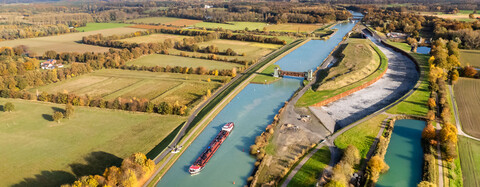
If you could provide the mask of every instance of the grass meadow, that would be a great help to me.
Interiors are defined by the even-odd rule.
[[[470,13],[473,13],[473,10],[459,10],[459,13],[455,14],[449,14],[442,12],[422,12],[422,14],[431,16],[435,16],[446,19],[453,19],[455,20],[469,22],[477,20],[475,19],[470,19],[469,16]],[[474,14],[475,17],[479,17],[480,15],[478,14]]]
[[[0,141],[2,164],[0,164],[0,186],[59,186],[66,183],[72,183],[76,177],[92,174],[102,174],[105,168],[112,165],[119,165],[122,159],[136,152],[147,153],[187,119],[181,116],[136,113],[106,109],[83,107],[75,107],[74,115],[69,119],[64,119],[59,123],[54,122],[51,115],[56,111],[63,110],[64,105],[32,101],[0,98],[0,107],[7,102],[12,102],[15,106],[15,110],[11,112],[0,111]]]
[[[194,25],[198,23],[202,23],[202,21],[201,20],[185,19],[170,17],[149,17],[145,18],[140,18],[131,20],[127,20],[128,23],[145,24],[160,24],[178,26],[190,26]]]
[[[418,88],[408,97],[403,101],[386,111],[389,113],[396,114],[404,114],[411,115],[424,116],[428,113],[428,108],[426,104],[430,94],[428,87],[428,76],[429,70],[428,63],[429,55],[421,54],[410,52],[410,47],[406,48],[406,44],[402,43],[390,42],[391,45],[396,46],[410,54],[412,57],[416,59],[420,66],[420,70],[422,73],[420,77],[421,82]]]
[[[480,68],[480,50],[460,50],[460,59],[462,66],[470,65],[475,67]]]
[[[240,64],[203,59],[184,57],[169,55],[157,54],[154,54],[141,57],[132,61],[129,61],[128,64],[132,64],[142,66],[160,66],[164,67],[168,66],[173,67],[175,66],[190,67],[194,68],[199,67],[204,67],[210,70],[216,69],[220,70],[225,69],[231,69],[242,66]]]
[[[20,45],[24,45],[28,47],[30,51],[37,53],[37,55],[42,55],[49,50],[53,50],[59,52],[77,52],[81,53],[86,52],[107,52],[110,48],[97,46],[82,44],[78,42],[81,41],[83,36],[86,36],[100,33],[106,36],[117,34],[117,35],[130,33],[144,29],[132,28],[127,28],[117,28],[107,29],[85,32],[81,32],[71,33],[59,35],[33,38],[4,41],[0,41],[0,46],[5,46],[14,47]]]
[[[289,187],[306,186],[315,186],[317,180],[322,173],[324,168],[327,166],[330,160],[331,154],[328,147],[324,146],[320,149],[314,154],[312,156],[300,169],[294,176],[287,186]]]
[[[116,28],[126,27],[131,25],[132,24],[118,23],[87,23],[86,26],[82,27],[80,27],[76,28],[77,31],[82,32],[86,32],[100,30]]]
[[[273,77],[274,69],[276,67],[280,67],[277,65],[273,64],[269,66],[264,70],[260,73],[256,73],[254,79],[252,79],[251,83],[263,84],[267,83],[268,84],[280,79],[280,78]]]
[[[379,114],[381,115],[376,116],[371,119],[364,122],[350,129],[337,137],[334,142],[335,146],[341,149],[345,149],[349,145],[353,145],[358,148],[362,161],[366,158],[366,156],[376,137],[376,136],[381,128],[382,123],[388,116],[384,114]]]
[[[459,136],[458,146],[460,162],[461,164],[463,178],[463,182],[464,186],[480,186],[480,154],[478,154],[480,151],[480,142],[478,141],[463,137],[464,136]]]
[[[459,111],[459,115],[464,132],[470,135],[480,138],[480,130],[478,122],[480,119],[480,115],[478,115],[478,111],[480,111],[480,80],[476,79],[460,78],[456,85],[455,83],[454,89],[455,97]]]
[[[208,89],[212,91],[218,88],[222,85],[221,80],[224,77],[217,76],[189,74],[167,73],[158,73],[150,72],[108,69],[104,69],[88,74],[79,76],[74,78],[40,87],[29,90],[35,93],[37,89],[40,92],[54,93],[61,92],[73,93],[79,95],[83,95],[87,94],[94,97],[101,97],[107,100],[113,100],[119,97],[127,99],[130,98],[144,98],[157,103],[163,102],[172,103],[178,101],[180,105],[194,105],[202,96],[206,94]],[[205,81],[210,78],[211,82]]]

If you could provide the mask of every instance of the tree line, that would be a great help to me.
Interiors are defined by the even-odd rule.
[[[73,32],[77,32],[75,31],[77,30],[69,28],[68,25],[63,24],[51,25],[33,25],[22,24],[18,25],[0,25],[0,41],[3,40],[11,40],[16,39],[29,38],[47,36],[62,34]]]

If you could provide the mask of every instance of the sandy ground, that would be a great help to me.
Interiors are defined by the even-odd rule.
[[[389,59],[388,69],[385,75],[380,80],[366,88],[325,106],[320,107],[325,111],[336,121],[336,130],[340,129],[388,105],[401,97],[409,91],[415,84],[419,76],[414,64],[410,59],[375,41],[373,41]],[[320,108],[318,107],[310,107],[314,111]]]

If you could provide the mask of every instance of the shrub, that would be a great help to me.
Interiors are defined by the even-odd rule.
[[[4,112],[10,112],[14,110],[15,110],[15,106],[12,104],[14,103],[8,102],[4,105],[4,109],[3,107]]]
[[[66,104],[65,112],[65,116],[64,117],[69,119],[73,114],[74,113],[74,109],[72,105],[68,103],[69,104]]]
[[[53,116],[53,120],[58,123],[60,122],[60,121],[64,116],[62,112],[57,112],[59,111],[55,112],[54,112]]]

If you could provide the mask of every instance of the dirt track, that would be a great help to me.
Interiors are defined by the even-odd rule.
[[[336,125],[335,129],[337,130],[362,118],[388,105],[401,97],[409,91],[414,86],[418,79],[419,75],[413,62],[405,56],[399,53],[393,51],[393,49],[389,48],[374,40],[372,40],[389,59],[388,69],[385,75],[375,83],[362,90],[356,92],[348,96],[320,108],[324,110],[336,121]],[[311,107],[312,110],[317,110],[319,107]]]

